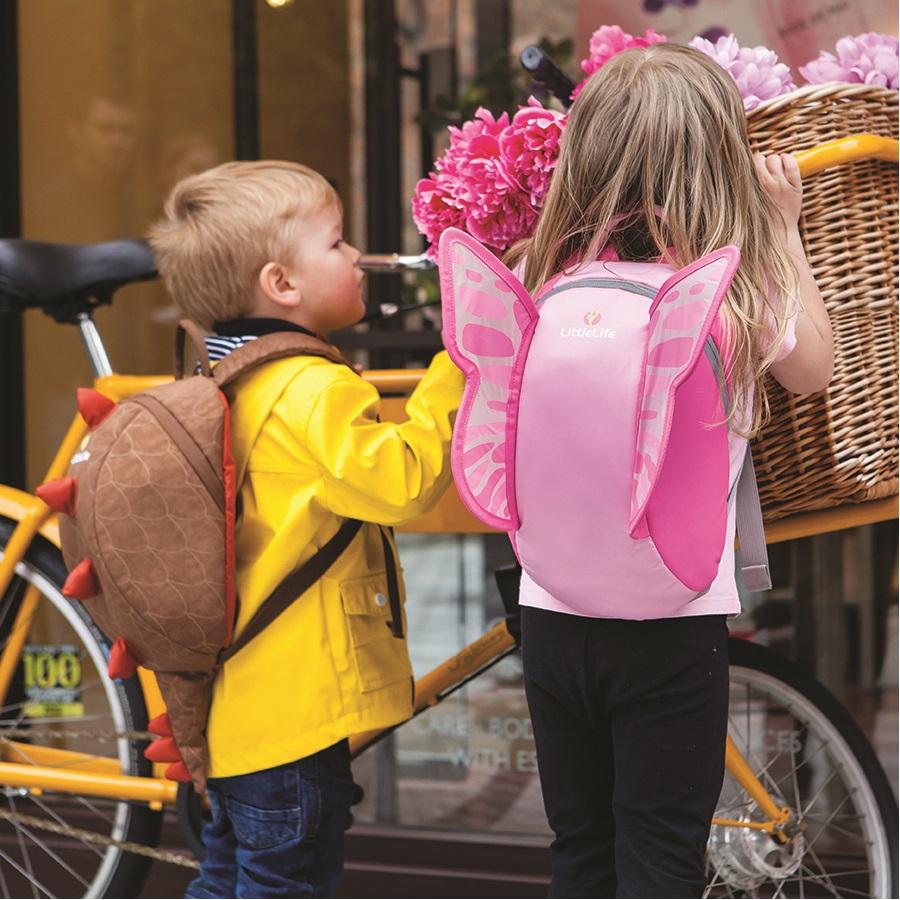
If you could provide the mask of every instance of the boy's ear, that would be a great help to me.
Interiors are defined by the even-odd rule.
[[[269,262],[264,265],[259,274],[258,281],[261,290],[268,299],[279,305],[291,308],[298,306],[302,298],[298,279],[281,263]]]

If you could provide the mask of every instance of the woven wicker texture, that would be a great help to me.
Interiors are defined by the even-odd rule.
[[[896,164],[871,160],[837,166],[804,179],[804,202],[800,228],[810,263],[829,313],[835,337],[835,375],[828,390],[820,394],[801,396],[788,394],[770,377],[765,384],[774,416],[753,447],[764,517],[770,522],[793,513],[838,506],[897,494],[898,486],[898,185]],[[748,115],[748,130],[752,148],[764,153],[801,151],[833,139],[864,133],[896,138],[898,120],[898,91],[858,85],[831,84],[807,87],[762,105]]]

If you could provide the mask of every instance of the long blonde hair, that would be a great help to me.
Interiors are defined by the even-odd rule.
[[[534,236],[510,250],[510,264],[526,259],[524,283],[532,293],[555,274],[594,260],[609,241],[622,259],[662,259],[679,268],[730,243],[741,250],[741,263],[722,306],[730,362],[728,376],[733,396],[731,427],[752,435],[769,416],[764,390],[754,390],[779,350],[786,328],[786,298],[796,296],[797,274],[778,234],[778,213],[763,191],[753,166],[742,100],[729,74],[703,54],[686,46],[665,43],[619,53],[591,78],[572,107],[558,162]]]

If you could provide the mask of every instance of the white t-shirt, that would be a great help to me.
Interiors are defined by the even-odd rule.
[[[735,574],[736,492],[735,486],[741,473],[748,444],[747,439],[729,430],[728,439],[730,465],[729,474],[729,495],[725,544],[717,574],[707,592],[702,596],[691,601],[670,617],[675,617],[720,614],[737,615],[740,611],[740,603]],[[523,571],[521,578],[519,601],[521,605],[575,615],[585,615],[569,608],[566,604],[550,595]],[[784,338],[775,361],[780,361],[788,356],[796,346],[796,324],[798,309],[794,309],[788,318]]]

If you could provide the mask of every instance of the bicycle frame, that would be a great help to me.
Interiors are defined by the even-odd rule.
[[[46,790],[148,803],[155,810],[175,803],[179,785],[162,777],[166,764],[155,764],[153,777],[120,776],[116,760],[73,751],[8,741],[0,744],[0,784],[24,788],[37,795]],[[516,641],[503,621],[416,682],[414,717],[434,706],[516,649]],[[0,485],[0,513],[18,521],[0,564],[0,596],[4,593],[37,534],[59,547],[59,537],[55,514],[36,497]],[[896,496],[830,511],[800,515],[766,529],[768,544],[898,517]],[[714,819],[713,824],[766,831],[783,842],[791,838],[791,811],[776,804],[729,736],[726,748],[726,768],[767,817],[760,822]],[[867,134],[827,143],[796,155],[804,177],[837,164],[872,158],[896,162],[898,155],[898,141]],[[41,593],[34,587],[27,588],[7,642],[0,655],[0,706],[4,701],[28,635],[28,626],[37,611]],[[449,491],[428,515],[398,530],[435,533],[490,532],[464,509],[455,491]],[[95,388],[116,401],[168,381],[172,377],[107,374],[95,379]],[[64,475],[71,459],[89,432],[80,415],[75,416],[44,478],[45,482]],[[424,373],[413,370],[371,371],[364,376],[384,394],[403,394],[412,388]],[[138,675],[150,718],[165,710],[153,673],[139,668]],[[395,729],[391,728],[352,736],[350,749],[355,757]],[[402,399],[386,397],[382,415],[387,420],[402,415]]]

